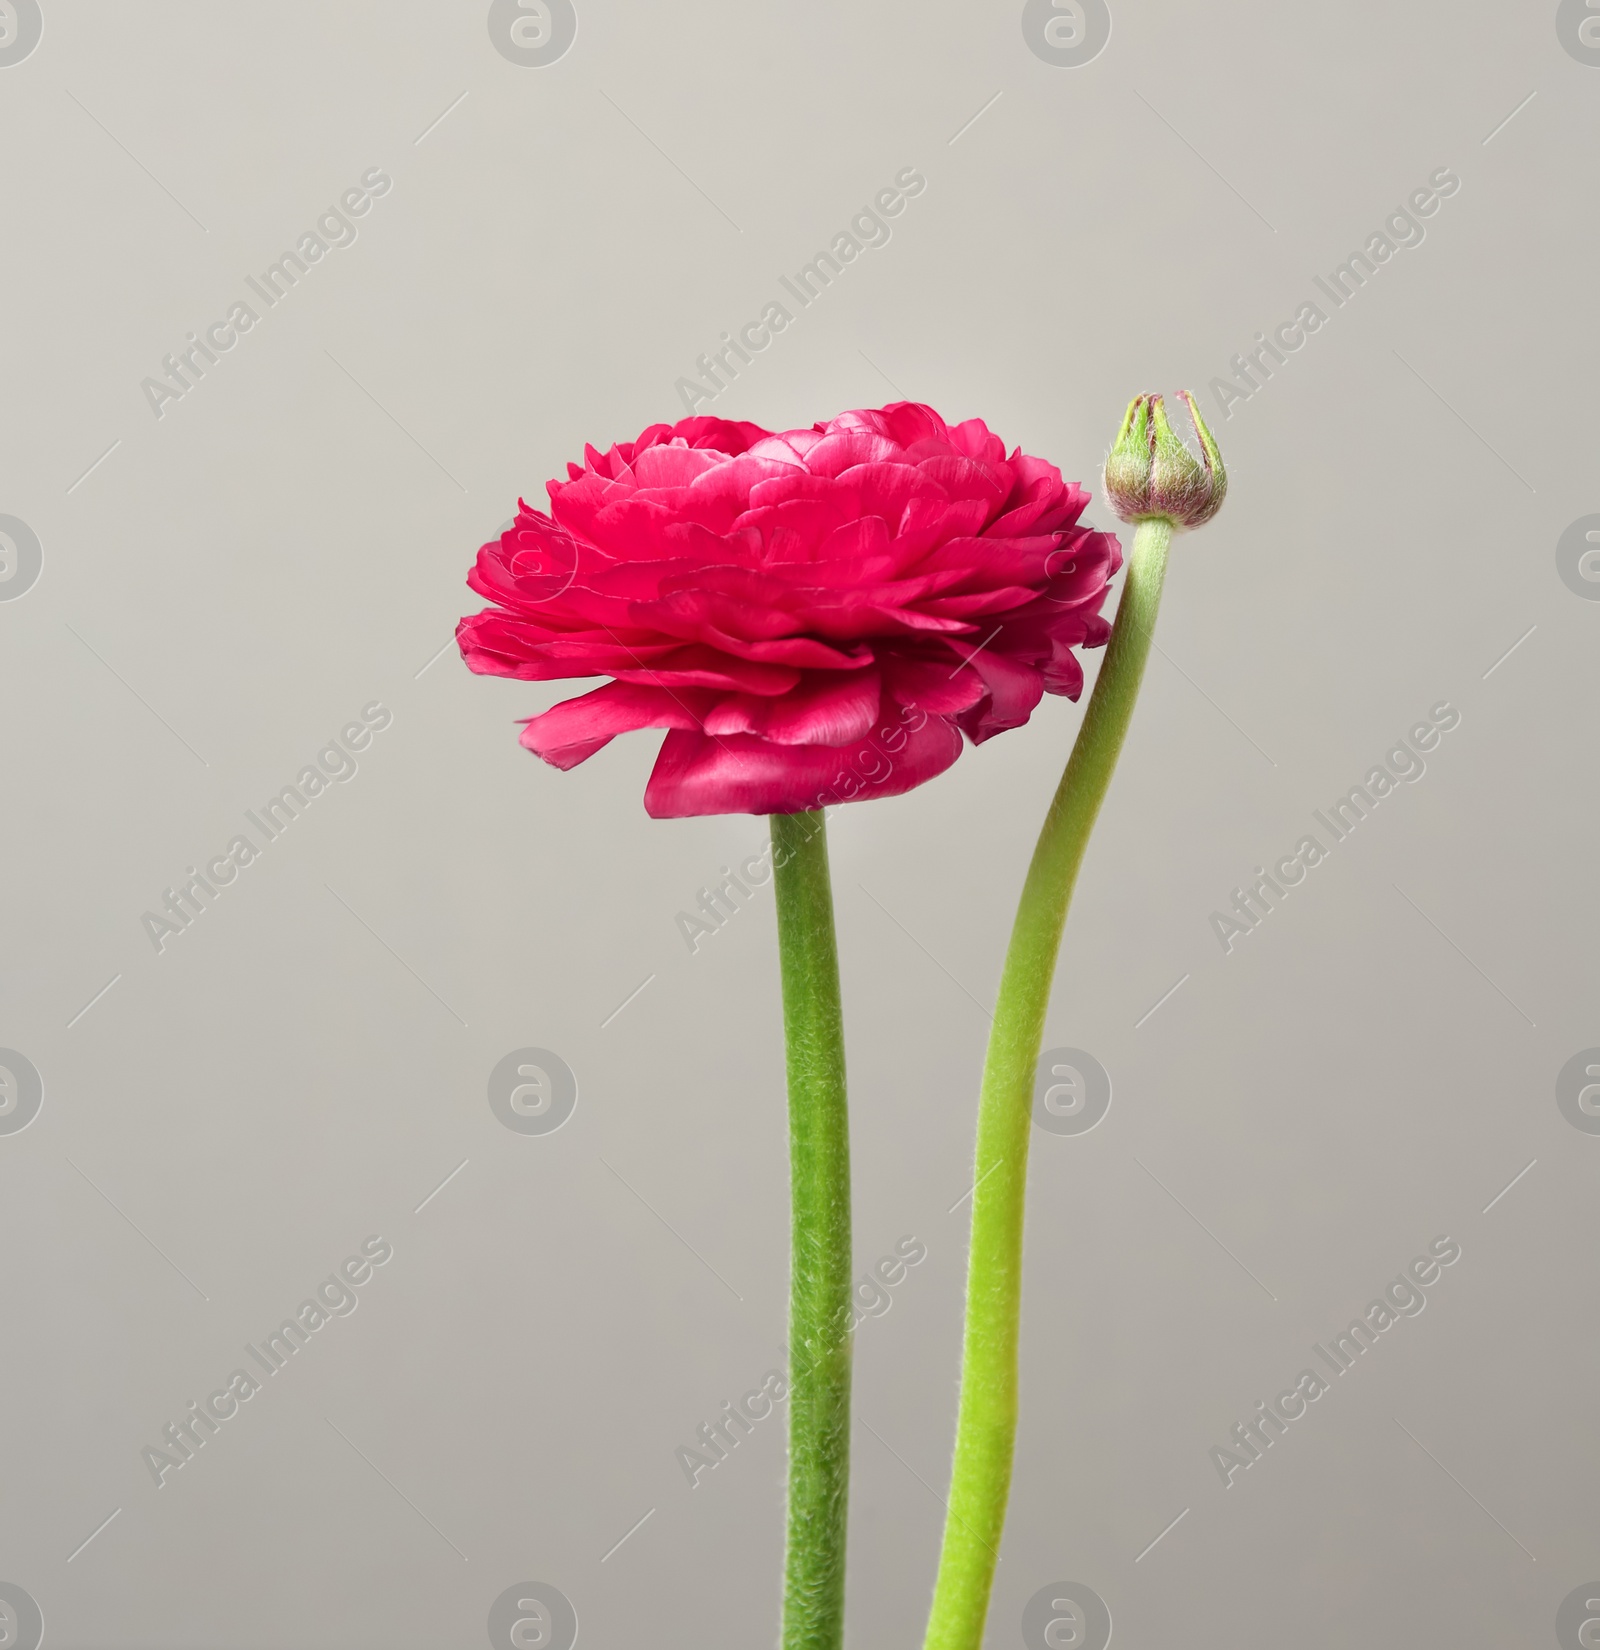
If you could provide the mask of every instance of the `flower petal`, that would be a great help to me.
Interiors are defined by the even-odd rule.
[[[753,424],[701,416],[646,427],[635,440],[584,449],[584,460],[548,484],[548,513],[521,504],[512,526],[480,550],[468,582],[490,605],[458,626],[460,649],[471,670],[529,680],[601,676],[611,681],[528,722],[523,743],[556,766],[573,766],[629,728],[668,729],[646,797],[651,813],[773,812],[909,789],[955,761],[964,731],[975,743],[1026,721],[1044,692],[1078,696],[1084,683],[1078,653],[1105,642],[1110,628],[1100,612],[1122,555],[1116,539],[1080,523],[1089,496],[1048,461],[1007,447],[980,419],[949,425],[931,406],[899,402],[851,411],[807,429],[773,432]]]
[[[519,743],[563,771],[581,763],[621,733],[648,727],[695,728],[716,696],[707,690],[688,688],[675,692],[627,683],[613,682],[582,696],[562,702],[525,723]]]
[[[961,754],[961,733],[945,718],[929,717],[912,733],[896,722],[887,734],[880,730],[849,747],[778,745],[747,734],[713,738],[696,732],[676,730],[667,734],[645,792],[645,809],[655,819],[727,813],[771,814],[803,811],[843,801],[902,794],[950,767]],[[886,749],[891,742],[900,743],[897,752]]]
[[[755,734],[777,744],[841,746],[853,744],[871,732],[880,706],[880,679],[876,669],[849,673],[809,672],[799,686],[783,695],[764,699],[745,695],[722,699],[704,719],[704,731],[712,735]]]
[[[989,649],[975,652],[968,661],[968,668],[980,678],[988,691],[987,698],[959,716],[958,722],[975,744],[981,743],[995,734],[1026,723],[1043,695],[1044,685],[1041,673],[1031,666]]]

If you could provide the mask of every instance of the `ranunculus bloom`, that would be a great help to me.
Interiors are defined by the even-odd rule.
[[[1084,678],[1073,648],[1103,645],[1110,631],[1099,611],[1122,558],[1116,537],[1076,525],[1089,496],[1048,461],[1012,452],[976,418],[950,428],[929,406],[903,402],[781,434],[704,415],[650,428],[548,484],[550,516],[521,505],[515,525],[481,549],[468,584],[496,605],[461,622],[457,638],[471,670],[531,680],[606,675],[612,681],[528,721],[521,744],[563,770],[584,761],[621,732],[668,728],[644,797],[651,816],[786,812],[910,790],[951,766],[963,747],[1025,722],[1045,691],[1077,698]]]

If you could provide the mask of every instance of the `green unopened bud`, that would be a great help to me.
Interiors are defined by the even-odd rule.
[[[1202,451],[1202,459],[1197,461],[1169,424],[1160,394],[1138,395],[1130,404],[1104,468],[1105,492],[1116,514],[1125,521],[1165,517],[1178,529],[1202,526],[1220,510],[1226,494],[1226,476],[1219,449],[1187,390],[1178,392],[1189,409]]]

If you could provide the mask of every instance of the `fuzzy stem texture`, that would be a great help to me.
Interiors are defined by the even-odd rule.
[[[824,813],[812,811],[771,817],[786,1045],[791,1157],[791,1256],[788,1508],[782,1650],[841,1650],[843,1629],[850,1421],[851,1337],[851,1216],[848,1126],[841,1000]]]
[[[1018,1351],[1026,1174],[1035,1076],[1059,945],[1075,880],[1128,729],[1146,663],[1162,590],[1173,524],[1164,517],[1139,521],[1112,636],[1073,750],[1043,825],[1022,891],[998,994],[979,1104],[963,1357],[954,1462],[941,1559],[925,1643],[927,1650],[979,1650],[1005,1521],[1017,1422]]]

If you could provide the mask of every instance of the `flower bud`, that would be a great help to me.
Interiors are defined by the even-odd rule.
[[[1159,394],[1137,396],[1130,404],[1104,469],[1105,492],[1116,514],[1126,521],[1165,517],[1178,529],[1198,527],[1211,519],[1221,508],[1228,484],[1219,449],[1187,390],[1179,392],[1189,409],[1204,459],[1197,461],[1171,427]]]

